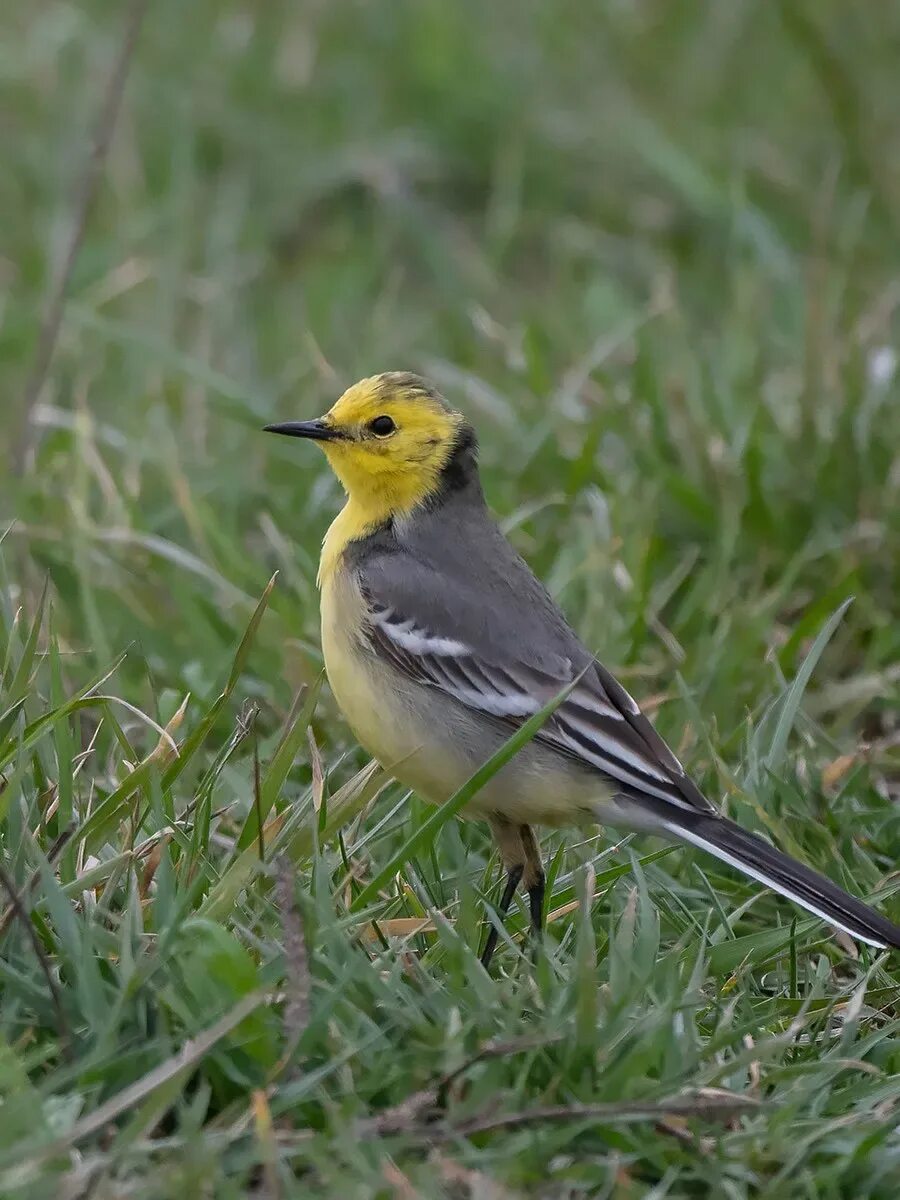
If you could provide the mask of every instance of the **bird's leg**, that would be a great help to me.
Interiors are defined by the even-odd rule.
[[[500,818],[492,818],[490,822],[493,835],[500,851],[501,858],[507,870],[507,879],[498,909],[498,915],[503,919],[511,903],[517,887],[526,869],[525,851],[520,834],[520,827]],[[482,966],[487,970],[490,964],[498,939],[498,928],[491,924],[481,960]]]
[[[543,909],[545,890],[545,877],[539,848],[532,829],[527,825],[520,825],[519,830],[520,838],[525,856],[525,869],[523,875],[523,884],[529,895],[529,901],[532,933],[537,937],[541,934],[543,922]]]
[[[509,869],[506,884],[498,908],[498,913],[501,918],[506,914],[524,870],[523,864],[518,864]],[[491,925],[481,960],[482,966],[488,970],[499,936],[497,926]]]

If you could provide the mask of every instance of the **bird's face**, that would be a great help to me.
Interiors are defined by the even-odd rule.
[[[362,380],[348,389],[321,419],[267,426],[267,430],[310,439],[319,443],[331,467],[351,498],[363,506],[398,515],[411,510],[440,486],[441,475],[467,422],[455,411],[422,379],[406,372],[390,372]]]

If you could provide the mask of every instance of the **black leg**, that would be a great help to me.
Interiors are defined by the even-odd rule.
[[[501,919],[506,915],[524,871],[524,864],[517,864],[509,869],[505,886],[499,905],[498,912]],[[481,957],[482,966],[488,970],[499,936],[497,927],[492,924],[490,928],[484,950]]]
[[[526,868],[524,876],[524,885],[528,893],[532,935],[537,938],[541,934],[543,922],[543,908],[545,892],[545,878],[539,848],[533,832],[530,826],[523,825],[518,828],[526,860]]]
[[[542,869],[539,875],[528,889],[532,933],[536,936],[541,935],[543,922],[543,908],[545,892],[545,876]]]

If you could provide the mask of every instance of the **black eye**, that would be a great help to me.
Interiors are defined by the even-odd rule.
[[[384,437],[388,436],[394,432],[396,428],[395,424],[392,418],[386,415],[382,415],[373,419],[370,423],[369,427],[372,433],[379,437]]]

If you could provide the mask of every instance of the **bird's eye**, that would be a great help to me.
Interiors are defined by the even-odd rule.
[[[373,419],[370,423],[369,427],[372,433],[379,437],[387,437],[395,431],[396,427],[392,418],[386,415],[382,415]]]

